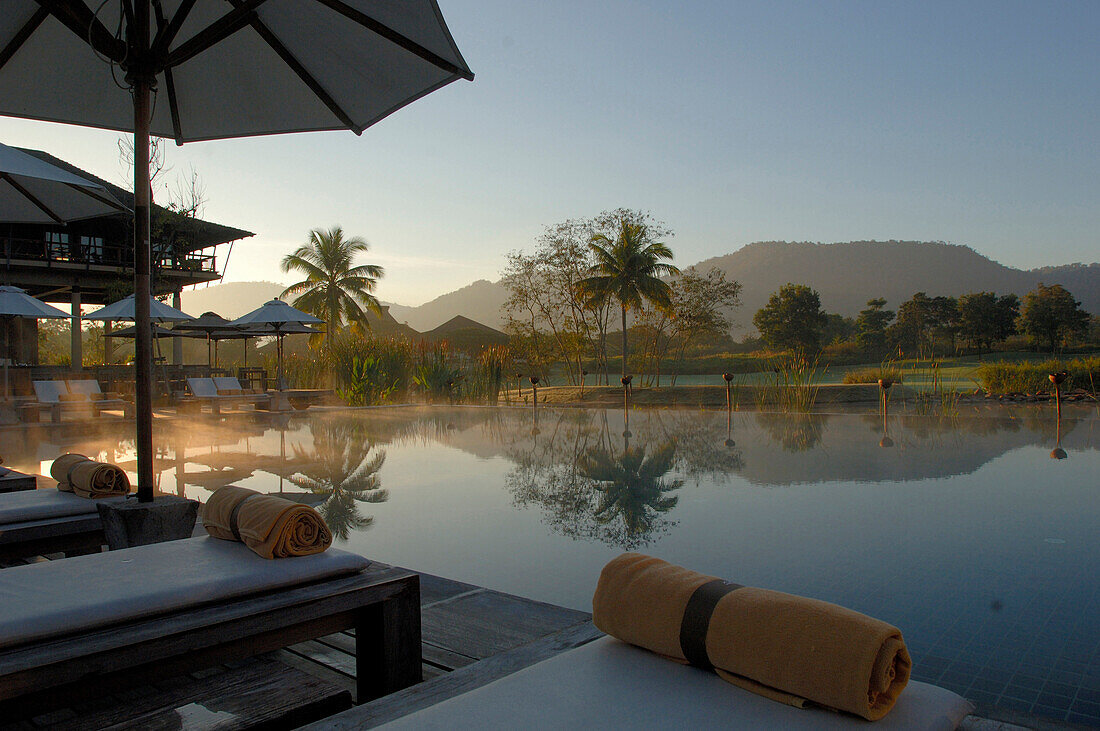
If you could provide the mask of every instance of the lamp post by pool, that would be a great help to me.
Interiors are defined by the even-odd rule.
[[[879,378],[878,383],[881,395],[880,398],[882,406],[883,422],[883,436],[880,442],[880,447],[891,447],[894,443],[888,434],[888,393],[894,382],[889,378]]]
[[[580,394],[580,399],[583,400],[584,394],[585,381],[588,374],[588,370],[582,369],[581,371]]]
[[[1056,403],[1056,411],[1059,422],[1061,418],[1060,385],[1068,378],[1068,371],[1063,370],[1063,371],[1056,373],[1052,373],[1048,375],[1049,381],[1053,384],[1054,388]]]
[[[534,407],[537,411],[538,398],[537,397],[537,386],[541,379],[537,376],[533,375],[529,377],[529,379],[532,386],[532,398]]]
[[[732,387],[733,373],[727,372],[722,376],[726,384],[727,420],[727,438],[725,441],[725,446],[730,447],[736,446],[732,436]]]

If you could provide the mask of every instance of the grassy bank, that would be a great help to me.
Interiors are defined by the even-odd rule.
[[[1080,388],[1096,396],[1100,390],[1100,356],[1092,356],[1070,360],[1050,359],[1019,363],[985,363],[977,368],[977,378],[985,391],[997,395],[1019,393],[1053,393],[1053,386],[1048,376],[1053,373],[1068,372],[1067,377],[1061,388],[1064,393]]]

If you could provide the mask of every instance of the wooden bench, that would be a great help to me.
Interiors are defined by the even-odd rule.
[[[36,489],[37,483],[35,476],[0,467],[0,493],[16,492]]]
[[[356,691],[362,703],[421,681],[419,577],[413,572],[375,563],[358,573],[186,608],[88,630],[35,638],[22,620],[13,616],[8,624],[28,633],[26,642],[0,649],[0,714],[27,704],[49,703],[58,706],[114,688],[145,684],[164,678],[268,652],[347,629],[355,629],[356,657]],[[186,553],[192,541],[211,540],[199,538],[88,556],[56,563],[88,574],[89,581],[110,581],[93,570],[100,563],[133,558],[134,581],[142,581],[140,558]],[[1,591],[11,591],[22,582],[37,580],[42,574],[31,574],[56,562],[6,569],[0,572],[0,581],[26,571]],[[203,595],[192,588],[180,592]]]

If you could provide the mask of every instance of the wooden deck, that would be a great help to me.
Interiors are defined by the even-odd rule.
[[[340,632],[241,662],[230,663],[143,686],[120,687],[109,682],[88,697],[61,707],[36,703],[4,708],[0,731],[43,729],[181,729],[293,728],[312,723],[315,729],[364,728],[379,724],[485,684],[558,653],[593,640],[601,634],[592,626],[589,614],[422,573],[421,580],[423,683],[352,709],[353,717],[340,716],[355,700],[354,631]],[[4,562],[8,565],[29,562],[25,559]]]

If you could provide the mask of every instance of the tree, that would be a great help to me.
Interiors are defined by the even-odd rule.
[[[930,298],[923,292],[917,292],[912,298],[901,305],[897,313],[897,321],[888,329],[887,337],[897,345],[934,352],[934,339],[936,335],[946,337],[951,343],[953,350],[955,338],[958,332],[958,314],[957,303],[954,298],[941,296]]]
[[[368,327],[364,306],[382,316],[381,306],[372,293],[385,270],[379,265],[353,265],[356,255],[366,253],[370,246],[360,237],[345,238],[341,227],[337,226],[326,231],[319,229],[311,230],[308,241],[282,260],[282,269],[286,272],[297,271],[305,274],[307,278],[286,288],[282,295],[297,295],[292,305],[325,321],[327,332],[333,335],[346,323],[358,327]]]
[[[788,283],[771,295],[767,304],[754,315],[753,322],[765,343],[776,348],[799,350],[818,350],[823,330],[826,324],[826,316],[821,307],[819,294],[808,286]]]
[[[979,292],[962,295],[958,301],[959,335],[976,348],[980,359],[984,349],[989,350],[995,342],[1000,342],[1016,332],[1016,321],[1019,310],[1019,300],[1015,294],[1004,295],[998,298],[994,292]]]
[[[657,307],[647,308],[639,322],[648,335],[648,346],[656,365],[657,385],[660,385],[660,363],[672,347],[676,349],[680,362],[684,360],[687,349],[706,335],[727,336],[732,325],[727,313],[729,309],[740,305],[741,283],[728,280],[721,269],[713,267],[702,275],[693,266],[670,280],[670,308]]]
[[[1076,334],[1084,334],[1087,330],[1089,318],[1088,313],[1080,309],[1080,302],[1075,300],[1071,293],[1058,284],[1047,286],[1041,283],[1025,296],[1020,318],[1020,328],[1037,342],[1045,341],[1052,354],[1061,340]]]
[[[876,350],[884,347],[886,340],[886,330],[895,315],[893,311],[884,309],[888,301],[883,298],[867,300],[867,309],[861,310],[856,320],[856,341],[860,348],[867,350]]]
[[[825,318],[825,322],[821,332],[821,343],[826,345],[845,342],[851,339],[856,331],[856,325],[854,319],[835,313],[826,313]]]
[[[661,307],[671,307],[671,288],[659,277],[680,273],[676,267],[661,260],[674,258],[667,244],[654,240],[654,236],[645,223],[641,223],[624,214],[619,218],[614,240],[608,234],[598,233],[590,238],[589,247],[597,261],[590,271],[590,276],[579,281],[576,286],[588,307],[615,300],[620,304],[622,335],[622,377],[626,377],[628,352],[627,335],[627,312],[632,309],[640,310],[646,301]]]

